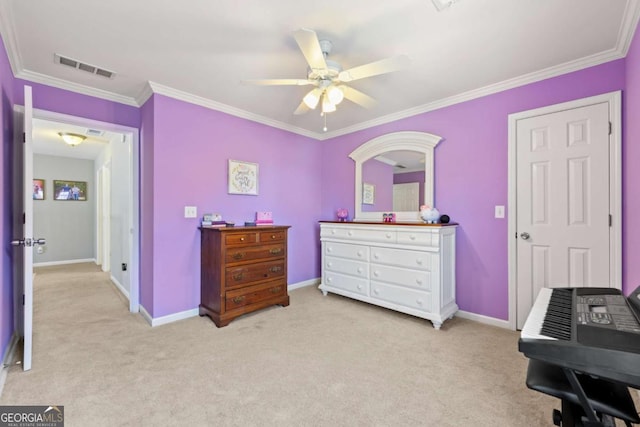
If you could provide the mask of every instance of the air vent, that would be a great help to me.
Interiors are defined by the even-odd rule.
[[[58,54],[54,54],[54,62],[63,65],[67,66],[90,73],[96,75],[112,79],[115,75],[114,72],[103,69],[93,65],[88,64],[66,57],[62,56]]]
[[[86,135],[91,136],[97,136],[95,137],[103,136],[105,132],[100,130],[92,129],[87,129],[86,134]]]

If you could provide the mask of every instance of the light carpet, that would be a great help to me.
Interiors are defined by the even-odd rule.
[[[34,288],[34,335],[33,370],[24,373],[19,365],[10,367],[0,405],[65,405],[66,426],[385,426],[551,426],[551,410],[559,405],[557,400],[525,388],[526,358],[516,350],[519,333],[457,318],[445,322],[439,332],[427,321],[334,295],[323,296],[314,286],[290,291],[291,306],[270,308],[241,317],[219,329],[206,317],[196,317],[153,328],[140,315],[127,312],[128,302],[98,267],[92,264],[38,268]]]

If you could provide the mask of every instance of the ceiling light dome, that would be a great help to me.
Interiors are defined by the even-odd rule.
[[[72,133],[64,132],[58,132],[59,136],[64,140],[64,142],[73,147],[77,146],[78,145],[83,142],[86,138],[86,136]]]
[[[334,105],[338,105],[344,98],[344,94],[340,86],[332,86],[327,89],[327,98],[328,96],[330,102]]]

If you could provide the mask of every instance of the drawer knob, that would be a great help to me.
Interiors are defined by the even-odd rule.
[[[241,236],[240,241],[244,241],[245,239],[246,238],[242,237]]]
[[[348,235],[351,236],[353,236],[353,231],[348,231]]]
[[[332,262],[328,262],[327,265],[328,267],[332,267],[333,265],[333,263]]]
[[[336,230],[334,229],[332,229],[331,232],[332,234],[336,234]]]
[[[234,297],[232,300],[235,304],[239,304],[243,302],[244,301],[246,297],[244,296],[236,296],[238,297]]]
[[[331,253],[332,251],[333,253],[333,248],[332,247],[328,247],[327,250],[327,252]]]
[[[276,239],[276,235],[271,235],[271,239]]]
[[[423,284],[423,280],[421,279],[416,279],[416,283],[419,285],[422,285]]]
[[[238,281],[242,280],[244,276],[243,273],[240,273],[233,275],[233,279],[237,281]]]
[[[237,260],[240,259],[242,259],[245,255],[245,253],[244,253],[239,252],[235,253],[232,257]]]
[[[416,236],[414,235],[410,235],[410,240],[415,240],[416,238]]]
[[[418,265],[422,265],[423,264],[423,260],[421,259],[417,259],[416,262]]]
[[[360,266],[357,270],[358,273],[362,273],[363,271],[363,270]]]
[[[386,237],[389,238],[393,237],[392,236],[392,234],[390,233],[386,233]]]
[[[358,290],[362,290],[363,286],[364,285],[359,284],[357,287]]]
[[[283,251],[282,250],[281,248],[272,248],[274,249],[270,249],[269,253],[273,255],[279,254]]]
[[[374,292],[377,296],[379,293],[379,289],[374,289]]]
[[[378,253],[374,253],[374,257],[375,259],[379,259],[379,254]]]
[[[334,280],[330,277],[328,279],[327,277],[327,282],[330,283]]]
[[[418,305],[422,306],[423,304],[423,300],[421,299],[419,299],[416,301]]]
[[[358,257],[362,257],[363,256],[363,252],[362,251],[358,251],[357,254]]]
[[[374,271],[374,276],[378,277],[380,275],[379,271]]]

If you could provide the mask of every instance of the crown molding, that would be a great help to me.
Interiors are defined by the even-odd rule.
[[[438,100],[423,105],[384,116],[352,126],[337,130],[321,135],[320,140],[325,140],[367,129],[439,109],[518,87],[581,70],[625,57],[617,48],[607,51],[562,64],[490,85]]]
[[[153,94],[153,90],[149,81],[147,81],[142,90],[135,99],[136,103],[140,106],[144,105],[147,101]]]
[[[148,83],[153,93],[166,96],[183,101],[245,119],[263,124],[314,139],[319,139],[318,133],[294,126],[234,107],[202,97],[185,92],[150,81]]]
[[[98,98],[132,106],[139,107],[135,99],[131,97],[122,95],[96,88],[71,82],[58,78],[45,75],[27,70],[22,70],[14,76],[17,78],[58,88]]]
[[[13,24],[11,4],[9,1],[4,8],[0,8],[0,34],[3,40],[13,75],[17,75],[20,70],[22,70],[22,60],[15,35],[16,33],[15,28]],[[6,14],[2,13],[6,9]]]
[[[640,17],[640,0],[629,0],[626,4],[625,11],[623,15],[623,20],[618,37],[617,46],[620,54],[624,57],[627,55],[629,49],[635,33]]]

